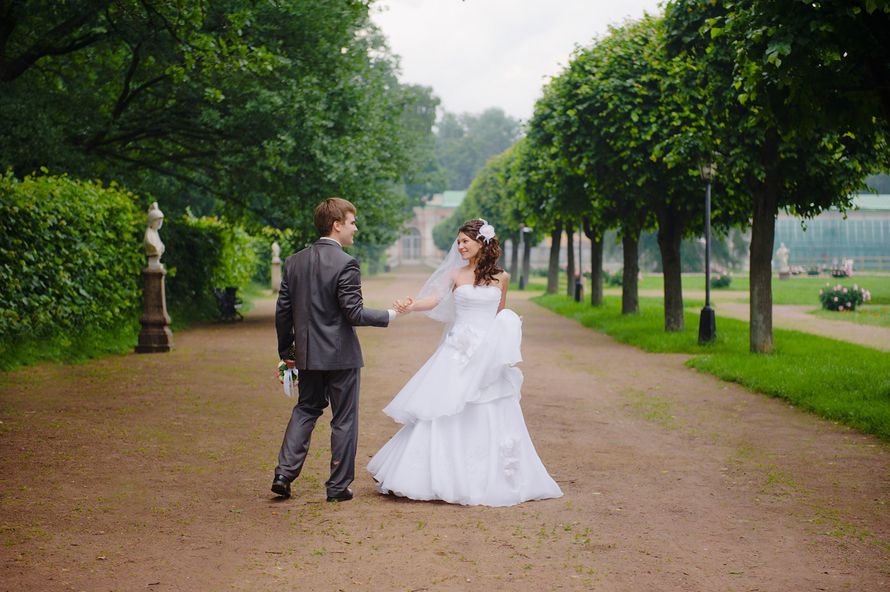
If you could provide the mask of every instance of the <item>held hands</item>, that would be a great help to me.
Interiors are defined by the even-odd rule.
[[[396,300],[393,304],[393,308],[397,313],[401,315],[406,314],[413,311],[413,307],[415,302],[414,298],[408,296],[408,298]]]

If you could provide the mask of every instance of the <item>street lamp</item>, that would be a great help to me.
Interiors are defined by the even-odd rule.
[[[583,279],[582,238],[583,234],[581,225],[579,225],[578,240],[578,258],[577,271],[574,294],[574,300],[580,303],[583,299]]]
[[[524,225],[520,230],[520,251],[521,249],[523,259],[521,265],[519,284],[519,290],[524,290],[526,286],[529,263],[524,244],[527,240],[525,237],[526,233],[532,232],[533,228]]]
[[[706,183],[705,208],[705,262],[706,300],[704,308],[701,310],[698,343],[703,344],[712,343],[716,337],[716,323],[714,310],[710,307],[710,251],[711,199],[711,184],[716,168],[716,163],[699,166],[699,171],[702,178]]]

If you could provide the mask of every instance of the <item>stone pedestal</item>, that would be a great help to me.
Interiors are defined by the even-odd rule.
[[[166,309],[165,288],[165,277],[166,273],[163,267],[150,265],[143,270],[144,288],[144,311],[140,321],[142,327],[138,339],[138,344],[134,350],[138,353],[151,353],[168,352],[173,348],[173,336],[169,327],[170,319]]]
[[[786,270],[784,271],[780,270],[778,275],[780,280],[789,280],[791,276],[790,270]]]
[[[273,261],[271,265],[271,287],[273,295],[278,293],[280,288],[281,280],[281,264],[280,260],[278,261]]]
[[[281,278],[281,270],[280,247],[276,241],[272,245],[271,274],[271,287],[273,294],[277,294],[280,290]]]

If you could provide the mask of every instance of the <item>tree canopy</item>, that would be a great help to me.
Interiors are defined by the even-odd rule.
[[[256,224],[295,228],[300,235],[312,236],[311,207],[324,196],[341,195],[357,203],[370,240],[388,241],[398,224],[407,195],[436,180],[425,174],[432,161],[430,136],[437,100],[429,88],[404,86],[397,81],[398,64],[370,19],[367,1],[288,0],[272,3],[237,0],[168,2],[161,0],[99,0],[61,3],[42,0],[3,3],[0,12],[0,162],[20,176],[42,167],[76,176],[118,181],[139,194],[163,200],[166,209],[226,213]]]

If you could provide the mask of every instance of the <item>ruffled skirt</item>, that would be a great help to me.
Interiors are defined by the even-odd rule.
[[[529,436],[519,402],[523,373],[513,365],[520,361],[521,321],[512,311],[504,310],[480,333],[478,327],[457,325],[451,329],[438,349],[383,411],[404,425],[369,462],[368,469],[374,477],[380,491],[419,500],[438,500],[467,505],[507,506],[530,500],[560,497],[562,493],[543,465]]]

